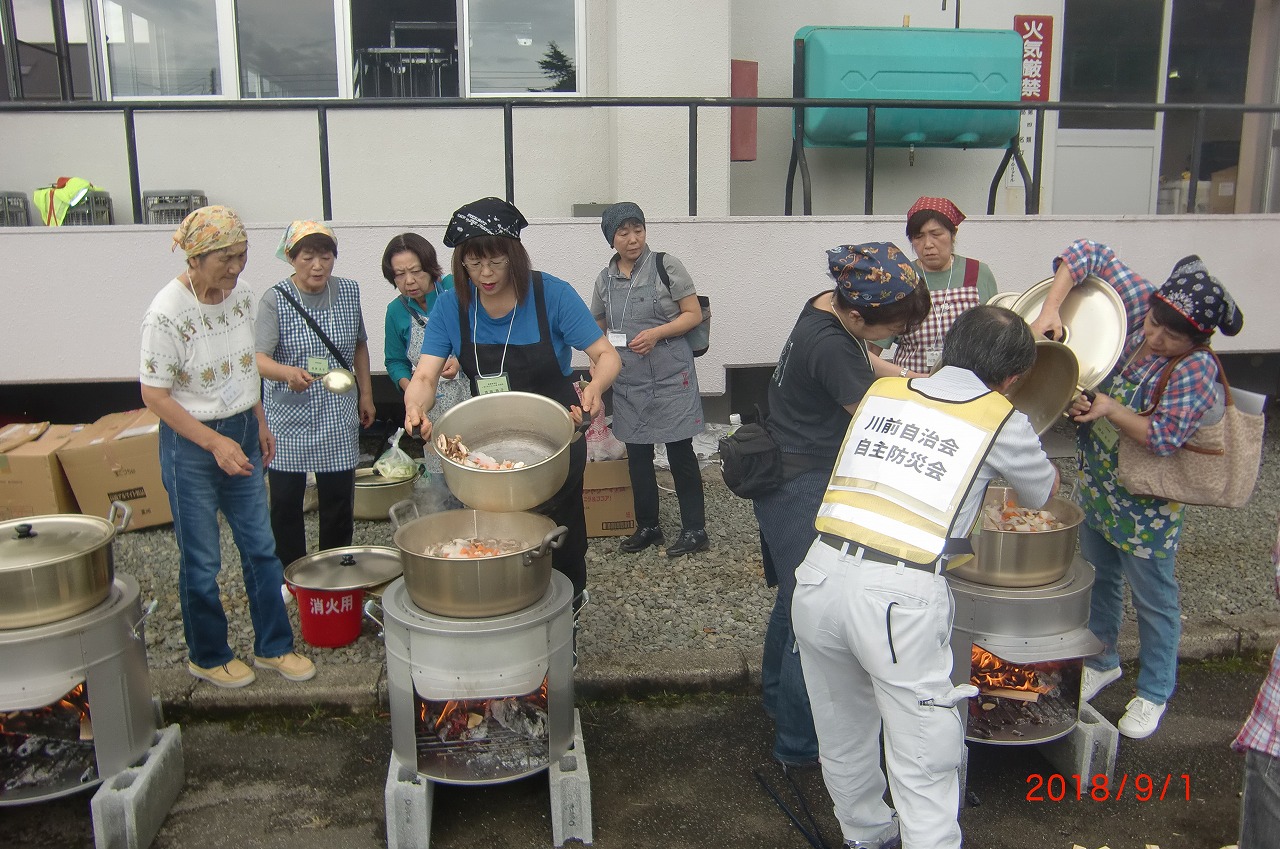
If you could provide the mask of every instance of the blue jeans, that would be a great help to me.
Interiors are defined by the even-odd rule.
[[[281,593],[283,575],[270,526],[257,419],[252,411],[204,423],[217,432],[238,442],[255,468],[250,476],[230,476],[221,470],[212,454],[164,425],[160,425],[159,452],[163,483],[168,493],[180,555],[179,588],[185,638],[191,663],[207,669],[230,662],[235,656],[228,643],[227,619],[220,600],[217,576],[221,568],[221,556],[218,511],[222,511],[238,548],[255,637],[254,653],[261,657],[277,657],[293,650],[293,635]]]
[[[1079,536],[1081,554],[1095,569],[1088,628],[1104,644],[1103,652],[1085,661],[1089,667],[1101,671],[1119,666],[1117,643],[1123,617],[1123,585],[1128,581],[1138,618],[1139,653],[1140,670],[1137,681],[1138,696],[1156,704],[1165,704],[1174,693],[1181,628],[1179,593],[1175,572],[1175,557],[1147,559],[1136,557],[1113,546],[1099,532],[1082,524]]]
[[[1277,834],[1280,834],[1280,759],[1258,751],[1250,749],[1246,753],[1245,773],[1241,807],[1241,819],[1238,849],[1262,849],[1273,846]]]
[[[795,572],[816,536],[813,525],[831,470],[816,470],[803,473],[785,482],[775,491],[756,499],[753,506],[760,528],[762,554],[766,564],[766,575],[776,578],[777,594],[766,630],[762,666],[762,689],[765,712],[775,721],[774,759],[787,764],[800,765],[816,762],[818,755],[818,740],[792,621],[792,602],[796,584]]]

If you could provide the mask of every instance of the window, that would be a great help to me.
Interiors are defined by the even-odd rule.
[[[468,35],[467,62],[470,95],[504,95],[535,92],[577,92],[576,0],[464,0]]]
[[[1109,0],[1066,0],[1064,11],[1063,64],[1060,98],[1062,102],[1116,102],[1155,103],[1157,98],[1164,0],[1129,0],[1121,5]],[[1081,129],[1153,129],[1156,115],[1151,112],[1101,112],[1063,111],[1060,118],[1059,127]]]
[[[15,0],[12,5],[20,96],[24,99],[40,100],[47,99],[57,100],[62,98],[61,69],[54,32],[51,5],[47,0]],[[67,52],[62,58],[65,67],[70,68],[71,88],[76,100],[92,99],[94,91],[87,40],[87,19],[83,0],[63,0],[63,18],[67,39]],[[0,72],[6,75],[0,79],[0,100],[9,100],[8,55],[0,58]]]
[[[241,93],[242,98],[323,98],[338,96],[335,20],[333,0],[237,0],[236,11]]]
[[[204,0],[106,0],[102,4],[108,74],[113,96],[142,97],[218,95],[222,93],[216,5]]]

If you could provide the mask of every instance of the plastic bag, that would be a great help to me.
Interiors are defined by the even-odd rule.
[[[599,415],[592,422],[585,434],[588,461],[605,461],[621,459],[626,456],[626,449],[625,444],[618,440],[608,426],[603,415]],[[574,386],[581,402],[582,393],[581,383],[575,382]]]
[[[389,447],[374,464],[373,469],[384,478],[407,478],[415,475],[419,464],[398,446],[400,438],[404,433],[404,429],[400,427],[389,440]]]
[[[418,509],[419,515],[426,515],[464,507],[450,492],[441,475],[424,472],[415,484],[412,497]]]

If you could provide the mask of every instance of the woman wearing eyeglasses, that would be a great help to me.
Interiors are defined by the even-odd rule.
[[[604,413],[602,396],[621,370],[621,360],[579,295],[567,282],[535,270],[518,234],[528,223],[516,207],[493,196],[466,205],[454,212],[443,239],[445,246],[454,248],[451,264],[456,288],[439,293],[426,327],[421,356],[405,394],[405,428],[410,434],[420,427],[424,440],[432,435],[428,414],[435,403],[436,387],[448,359],[456,356],[476,395],[505,391],[531,392],[556,400],[570,410],[575,422]],[[536,510],[570,529],[563,545],[552,553],[553,567],[571,579],[578,607],[586,584],[586,529],[582,498],[582,479],[586,461],[585,439],[571,444],[569,476],[559,491]],[[593,375],[579,399],[570,376],[572,349],[584,351],[593,363]]]
[[[407,387],[419,359],[430,313],[439,293],[453,288],[453,275],[443,276],[435,248],[426,238],[408,231],[394,237],[385,248],[382,259],[382,274],[399,294],[388,304],[385,321],[385,366],[389,377],[403,393]],[[436,401],[429,417],[433,422],[456,403],[471,397],[469,382],[459,372],[458,360],[451,357],[442,370]],[[426,451],[423,459],[430,472],[440,472],[440,460],[434,452]]]

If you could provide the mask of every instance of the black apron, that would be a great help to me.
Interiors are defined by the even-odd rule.
[[[531,344],[513,345],[473,343],[469,312],[459,301],[460,351],[458,357],[461,369],[471,380],[473,396],[479,394],[476,379],[478,374],[495,375],[502,367],[505,347],[505,369],[511,390],[538,394],[563,404],[567,408],[581,404],[571,379],[563,374],[551,338],[541,272],[533,271],[531,283],[538,323],[539,341]],[[586,588],[586,562],[587,540],[582,488],[586,461],[586,440],[581,438],[570,445],[570,460],[567,480],[557,493],[532,511],[545,516],[569,529],[563,545],[552,552],[552,566],[572,581],[575,596],[580,596]],[[472,290],[472,298],[478,298],[478,291]]]

